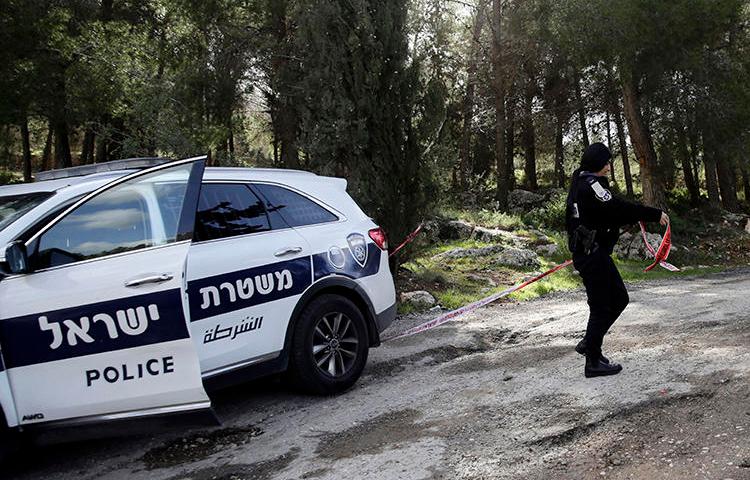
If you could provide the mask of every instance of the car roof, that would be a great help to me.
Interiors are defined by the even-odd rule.
[[[16,184],[0,186],[0,196],[12,195],[16,195],[39,192],[55,192],[67,187],[91,184],[92,190],[108,182],[116,179],[133,172],[133,170],[124,170],[99,173],[77,177],[72,177],[41,181],[29,183]]]
[[[92,191],[106,183],[137,171],[138,170],[131,169],[96,173],[87,175],[40,181],[28,183],[0,186],[0,196],[13,195],[40,192],[55,192],[67,187],[90,184]],[[223,167],[207,167],[203,178],[211,180],[239,178],[237,179],[278,181],[299,179],[300,180],[309,180],[318,176],[313,173],[299,170],[267,168]]]

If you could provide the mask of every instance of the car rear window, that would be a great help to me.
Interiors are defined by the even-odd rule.
[[[195,241],[205,241],[248,234],[270,230],[270,223],[261,200],[245,184],[203,184],[196,218]]]
[[[0,232],[23,215],[53,195],[53,192],[36,192],[32,193],[6,196],[0,196]]]
[[[269,212],[278,212],[290,226],[295,227],[338,221],[338,217],[323,207],[306,197],[290,190],[279,186],[264,184],[254,184],[253,186],[257,189],[264,198],[266,202],[266,207]]]

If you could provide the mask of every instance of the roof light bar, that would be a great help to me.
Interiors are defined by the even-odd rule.
[[[149,168],[172,161],[172,159],[160,157],[144,157],[140,158],[133,158],[118,160],[95,164],[38,172],[35,175],[35,181],[42,181],[82,176],[112,171]]]

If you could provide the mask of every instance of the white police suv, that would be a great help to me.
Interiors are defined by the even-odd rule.
[[[395,317],[395,290],[389,267],[385,235],[346,193],[346,181],[297,171],[233,168],[206,168],[205,157],[172,162],[156,159],[137,159],[49,172],[35,183],[0,187],[0,411],[8,427],[30,428],[60,426],[188,412],[210,408],[207,387],[286,370],[307,391],[325,394],[340,392],[356,383],[366,362],[369,348],[380,344],[379,334]]]

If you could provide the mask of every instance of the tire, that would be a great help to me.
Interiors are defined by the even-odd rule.
[[[355,304],[345,297],[329,294],[325,294],[316,298],[307,305],[298,318],[294,327],[290,356],[290,373],[292,381],[298,388],[308,393],[323,395],[333,395],[347,390],[358,380],[367,361],[369,345],[367,325],[362,313]]]

